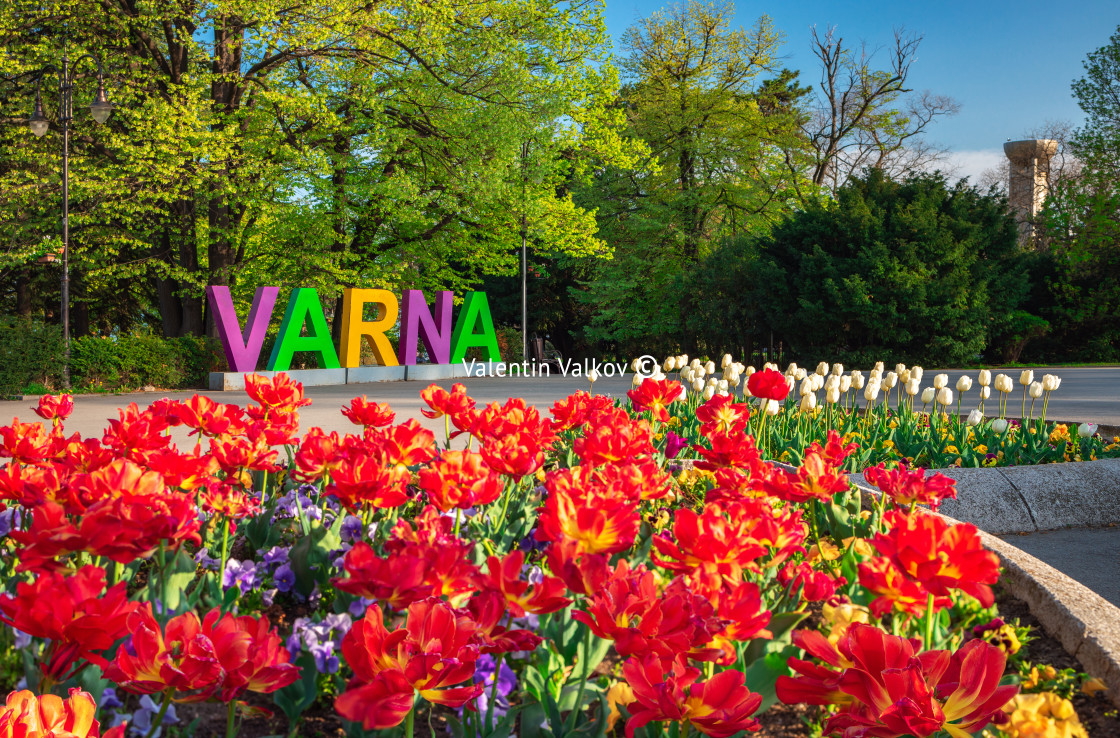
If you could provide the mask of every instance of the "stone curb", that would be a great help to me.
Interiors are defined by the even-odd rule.
[[[1000,538],[980,530],[982,544],[999,557],[1003,571],[1000,581],[1014,596],[1025,602],[1047,632],[1059,641],[1069,654],[1075,657],[1089,674],[1104,681],[1109,699],[1120,707],[1120,609],[1072,578]],[[866,507],[879,495],[879,491],[864,485],[861,476],[855,485]],[[938,512],[951,525],[962,521]]]
[[[979,468],[957,468],[930,470],[929,474],[941,473],[957,481],[957,500],[947,500],[940,506],[943,513],[955,519],[972,523],[986,532],[997,535],[1050,530],[1072,527],[1094,527],[1120,524],[1120,459],[1105,459],[1085,462],[1070,462],[1030,466]],[[850,476],[857,485],[865,484],[862,473]]]

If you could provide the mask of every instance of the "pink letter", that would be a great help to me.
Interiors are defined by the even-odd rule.
[[[450,364],[450,353],[452,326],[452,311],[453,295],[451,291],[442,291],[438,293],[435,303],[435,318],[429,309],[422,291],[418,290],[406,290],[402,296],[401,307],[400,338],[398,350],[399,363],[405,365],[417,365],[417,340],[418,336],[422,339],[432,362],[439,364]]]
[[[206,290],[210,306],[214,314],[215,323],[231,372],[252,372],[256,370],[260,353],[279,291],[278,287],[261,287],[257,288],[249,315],[243,330],[239,324],[228,286],[208,286]]]

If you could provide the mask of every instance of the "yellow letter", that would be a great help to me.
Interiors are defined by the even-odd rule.
[[[351,368],[360,366],[361,338],[365,337],[369,343],[377,363],[382,366],[398,366],[396,354],[385,333],[395,325],[398,317],[399,305],[397,297],[388,290],[348,288],[344,290],[343,317],[343,331],[341,341],[341,362],[343,367]],[[364,305],[374,302],[377,306],[377,319],[373,321],[363,321]]]

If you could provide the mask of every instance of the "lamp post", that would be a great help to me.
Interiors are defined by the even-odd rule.
[[[69,168],[69,123],[72,118],[72,91],[74,84],[74,76],[68,55],[64,54],[61,68],[51,65],[40,70],[36,78],[36,90],[34,110],[29,121],[30,130],[37,137],[43,137],[49,129],[49,122],[44,113],[41,96],[41,85],[43,77],[49,72],[57,72],[59,79],[59,119],[63,136],[62,174],[63,180],[62,254],[63,272],[61,283],[61,317],[65,352],[63,370],[63,381],[65,388],[70,389],[69,271],[69,186],[68,182]],[[110,117],[113,107],[108,100],[104,86],[103,68],[100,60],[92,55],[87,54],[75,60],[75,66],[87,58],[96,64],[98,85],[94,101],[90,106],[91,115],[97,123],[103,123]]]

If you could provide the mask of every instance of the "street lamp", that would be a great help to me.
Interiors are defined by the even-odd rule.
[[[29,128],[36,137],[43,137],[49,129],[49,122],[44,113],[41,96],[41,81],[48,72],[57,72],[59,79],[59,119],[63,135],[63,209],[62,228],[63,248],[62,252],[63,270],[61,285],[61,300],[62,324],[65,352],[63,371],[64,387],[70,388],[69,272],[68,258],[69,254],[69,186],[68,182],[69,166],[69,123],[72,118],[72,91],[74,84],[73,72],[68,55],[64,54],[61,69],[51,65],[40,70],[36,78],[36,90],[34,110],[29,121]],[[87,53],[75,61],[75,66],[87,58],[96,64],[98,86],[94,101],[89,108],[96,123],[104,123],[109,117],[113,109],[105,91],[102,61]]]

